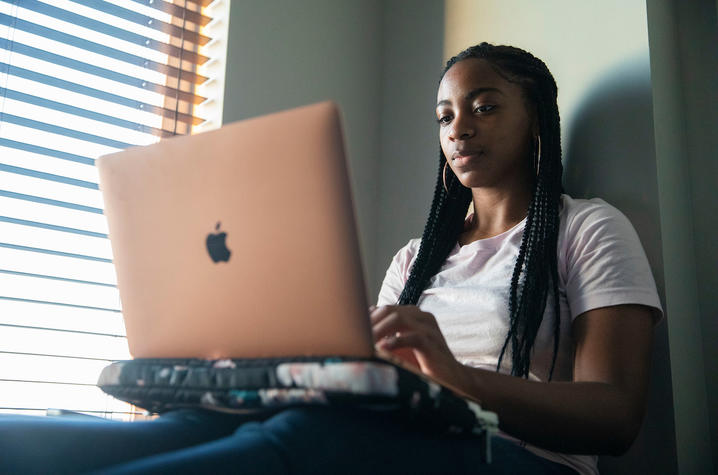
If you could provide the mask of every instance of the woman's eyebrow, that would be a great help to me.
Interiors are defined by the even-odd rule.
[[[465,95],[464,100],[469,101],[481,94],[487,92],[495,92],[504,95],[504,94],[500,89],[493,87],[480,87],[470,91]],[[447,99],[443,99],[437,103],[437,107],[444,105],[451,105],[451,101]]]

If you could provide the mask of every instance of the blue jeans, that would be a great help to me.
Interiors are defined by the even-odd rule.
[[[334,473],[359,474],[445,473],[460,474],[576,474],[571,468],[540,458],[509,441],[499,438],[492,440],[493,463],[487,464],[481,459],[479,441],[473,437],[439,435],[411,426],[396,417],[377,412],[319,407],[307,407],[286,410],[263,420],[194,409],[170,412],[153,421],[130,422],[25,416],[0,416],[0,473],[72,473],[93,472],[113,474],[156,473],[328,474]]]

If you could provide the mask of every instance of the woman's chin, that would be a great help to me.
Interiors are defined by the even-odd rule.
[[[492,186],[492,181],[488,179],[486,175],[477,173],[478,172],[471,172],[463,173],[458,176],[460,182],[464,187],[469,188],[483,188]]]

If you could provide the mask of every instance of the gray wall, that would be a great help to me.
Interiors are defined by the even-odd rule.
[[[350,171],[366,274],[374,275],[374,263],[365,256],[374,256],[376,245],[375,235],[379,166],[380,97],[381,93],[383,5],[379,0],[235,0],[231,3],[223,123],[329,99],[338,103],[343,113]],[[291,202],[285,209],[268,211],[278,213],[291,212]],[[369,282],[370,290],[377,285]]]
[[[715,218],[718,213],[717,191],[718,187],[718,99],[715,88],[718,83],[718,26],[715,3],[711,0],[647,0],[651,52],[651,75],[653,87],[657,168],[666,293],[673,387],[678,462],[681,474],[712,473],[718,465],[718,301],[715,296],[718,285],[718,247],[715,242],[718,225]]]
[[[384,47],[382,85],[379,183],[376,263],[374,281],[379,285],[394,254],[412,238],[421,236],[428,215],[437,174],[439,146],[437,125],[435,119],[436,92],[442,65],[444,1],[426,0],[416,1],[404,0],[387,2],[384,23]]]
[[[234,0],[231,5],[229,41],[223,123],[327,99],[336,100],[343,112],[351,176],[370,301],[374,302],[391,256],[411,237],[420,235],[431,198],[438,145],[433,118],[434,101],[443,41],[443,2],[431,0],[302,0]]]
[[[664,295],[664,277],[653,124],[653,110],[648,55],[646,53],[627,58],[601,74],[586,91],[586,95],[577,108],[572,122],[569,127],[571,138],[569,147],[565,150],[565,185],[567,192],[577,197],[601,197],[623,211],[636,228],[650,262],[660,296]],[[599,466],[604,474],[665,473],[677,473],[677,468],[667,322],[671,315],[667,314],[655,329],[650,387],[644,424],[631,450],[622,457],[602,457]]]

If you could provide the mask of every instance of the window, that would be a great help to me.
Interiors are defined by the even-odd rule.
[[[110,361],[129,358],[106,225],[94,162],[97,157],[133,145],[146,145],[171,136],[220,126],[229,0],[0,0],[0,412],[43,414],[47,408],[66,409],[122,419],[132,418],[133,408],[104,394],[94,386],[99,373]]]

